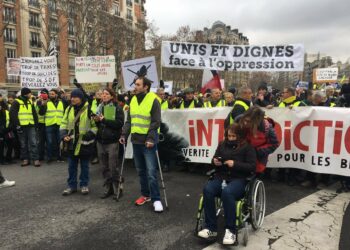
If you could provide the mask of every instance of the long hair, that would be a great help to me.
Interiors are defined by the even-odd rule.
[[[225,131],[225,140],[228,140],[228,132],[234,133],[235,134],[240,145],[245,144],[247,140],[247,131],[241,127],[238,123],[235,123],[228,126]]]
[[[110,88],[104,88],[103,91],[107,91],[113,98],[112,97],[112,102],[115,102],[113,103],[117,102],[117,96],[114,90]]]
[[[251,108],[243,114],[239,122],[240,127],[247,131],[248,131],[254,135],[255,136],[258,130],[259,125],[260,126],[264,119],[265,115],[264,111],[257,106],[255,106]]]

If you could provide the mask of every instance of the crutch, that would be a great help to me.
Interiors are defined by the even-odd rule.
[[[160,176],[162,185],[162,187],[164,194],[164,198],[166,209],[168,209],[168,205],[166,193],[166,190],[164,182],[163,177],[160,161],[158,150],[157,148],[156,153],[158,163]]]
[[[119,201],[121,189],[122,181],[123,172],[124,168],[125,157],[126,153],[126,147],[124,143],[123,146],[124,150],[123,154],[123,158],[122,160],[121,169],[119,175],[119,179],[116,195],[116,201]],[[113,186],[114,188],[114,185]]]

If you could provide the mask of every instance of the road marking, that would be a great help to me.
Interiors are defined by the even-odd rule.
[[[253,232],[250,228],[248,247],[242,245],[235,247],[231,249],[260,250],[287,250],[292,249],[315,250],[333,250],[338,249],[343,217],[347,206],[350,200],[350,193],[346,193],[338,194],[331,190],[321,190],[279,210],[271,214],[265,218],[263,226],[259,231]],[[204,249],[206,250],[228,249],[219,243],[215,243]]]

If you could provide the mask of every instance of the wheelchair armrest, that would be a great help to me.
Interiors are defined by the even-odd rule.
[[[246,181],[249,182],[250,182],[257,178],[257,176],[258,175],[254,174],[253,175],[246,178]]]
[[[218,171],[215,169],[213,169],[209,171],[205,174],[209,177],[211,177]]]

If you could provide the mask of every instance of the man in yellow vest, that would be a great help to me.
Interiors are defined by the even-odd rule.
[[[296,90],[292,87],[285,87],[282,93],[282,100],[279,104],[278,107],[292,107],[307,106],[304,102],[298,99],[296,95]]]
[[[197,108],[201,108],[203,106],[201,102],[196,99],[195,100],[194,94],[194,90],[191,88],[186,88],[184,91],[184,95],[185,95],[184,99],[177,105],[177,109]]]
[[[49,91],[49,100],[43,100],[39,109],[39,115],[44,117],[46,135],[47,153],[47,163],[53,162],[53,157],[56,156],[56,161],[62,161],[59,151],[60,135],[59,131],[64,112],[64,106],[62,102],[58,98],[58,91],[54,89]]]
[[[89,185],[89,158],[95,149],[94,145],[97,128],[93,119],[91,119],[91,111],[89,105],[84,96],[84,93],[79,89],[74,89],[71,94],[71,105],[66,108],[60,127],[60,137],[66,144],[68,159],[68,170],[69,176],[67,181],[69,186],[63,191],[62,195],[66,196],[76,192],[78,183],[77,180],[78,167],[79,161],[81,166],[80,183],[81,193],[85,195],[89,193],[88,183]]]
[[[206,108],[219,107],[223,107],[227,106],[226,101],[223,99],[221,99],[221,93],[220,89],[216,88],[212,89],[211,88],[211,93],[210,97],[208,101],[204,102],[204,107]]]
[[[161,110],[165,110],[169,109],[169,103],[167,99],[166,100],[166,95],[164,89],[162,88],[158,88],[157,90],[157,94],[159,98],[161,106]]]
[[[246,86],[242,87],[238,90],[238,96],[233,106],[232,110],[226,119],[224,124],[225,128],[234,123],[235,119],[249,109],[252,105],[252,98],[253,94],[252,89]]]
[[[10,113],[10,117],[12,125],[16,128],[20,143],[21,150],[20,155],[22,162],[21,166],[24,167],[29,165],[29,160],[34,161],[34,167],[40,167],[40,163],[39,159],[36,127],[38,122],[38,117],[31,99],[32,94],[30,89],[26,88],[21,88],[21,96],[14,101],[11,107]]]
[[[126,123],[125,123],[120,141],[121,144],[125,144],[130,133],[133,146],[134,163],[139,175],[141,188],[141,196],[136,200],[135,204],[140,206],[152,200],[155,213],[156,212],[163,212],[163,207],[160,198],[160,192],[157,178],[158,174],[158,168],[157,155],[158,131],[161,121],[161,107],[156,95],[150,91],[151,81],[144,77],[139,77],[135,82],[135,92],[136,94],[131,100]]]

